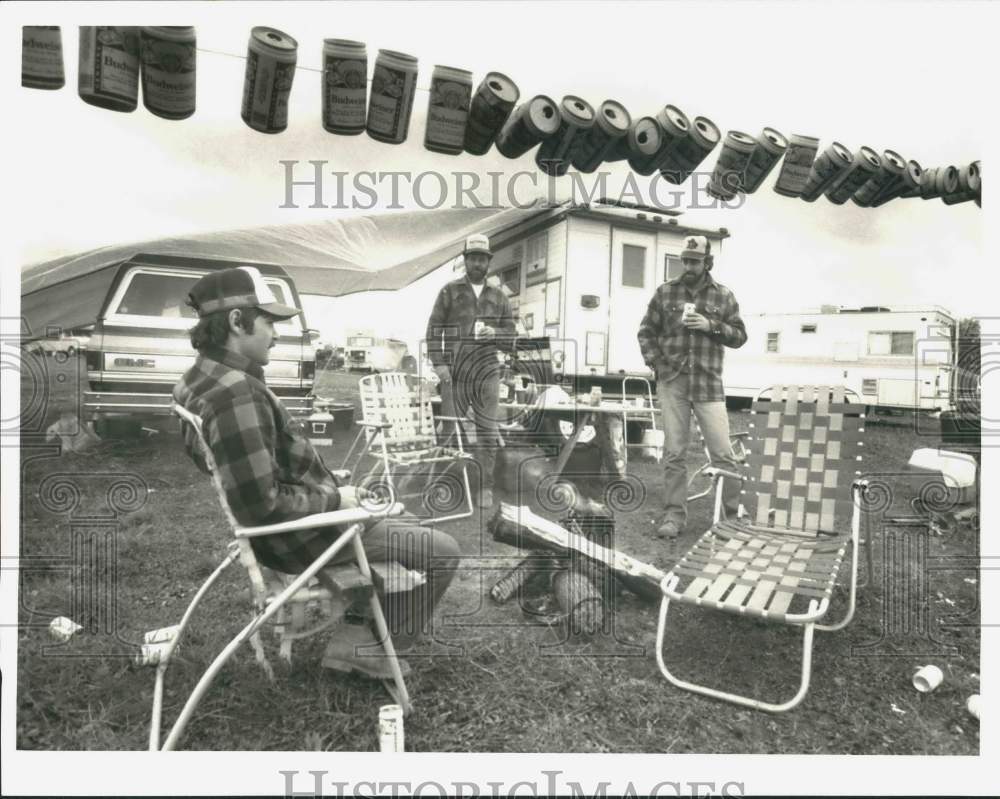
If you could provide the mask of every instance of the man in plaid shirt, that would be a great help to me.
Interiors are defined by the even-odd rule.
[[[638,339],[644,361],[655,373],[665,437],[664,456],[666,505],[663,520],[657,534],[661,538],[675,539],[687,523],[687,472],[685,458],[690,438],[690,422],[692,411],[697,418],[714,466],[736,472],[740,467],[731,447],[723,384],[721,379],[724,347],[739,348],[745,343],[747,336],[734,293],[711,278],[712,257],[709,242],[705,236],[689,236],[681,256],[685,273],[659,286],[649,304],[638,331]],[[735,480],[724,481],[723,505],[727,516],[736,517],[740,486]]]
[[[265,384],[263,369],[277,336],[273,323],[301,313],[297,308],[277,303],[255,267],[216,270],[194,283],[188,301],[200,317],[190,334],[199,355],[172,392],[177,403],[201,417],[206,441],[212,451],[229,506],[239,523],[248,526],[270,524],[336,509],[358,507],[364,492],[339,484],[279,399]],[[432,529],[394,520],[377,522],[362,534],[370,562],[393,561],[426,574],[429,582],[410,592],[392,594],[385,607],[390,629],[410,631],[410,636],[394,635],[398,649],[405,649],[428,625],[435,605],[451,582],[460,552],[452,537]],[[251,538],[255,554],[265,566],[287,573],[299,573],[324,552],[342,531],[331,527]],[[354,658],[354,647],[375,642],[369,630],[338,635],[326,652],[323,664],[336,668],[352,668],[381,679],[388,664]],[[207,471],[194,430],[184,430],[185,447],[201,469]],[[353,560],[353,549],[347,546],[331,563]],[[431,555],[442,560],[431,567]]]

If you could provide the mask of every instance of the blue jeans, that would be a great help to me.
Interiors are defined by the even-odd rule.
[[[741,472],[741,465],[734,455],[730,441],[728,417],[724,401],[707,402],[689,400],[689,375],[683,373],[669,381],[657,380],[657,394],[661,408],[664,433],[665,511],[664,521],[673,520],[683,531],[687,520],[687,492],[688,480],[686,456],[691,434],[691,414],[695,415],[706,443],[713,466],[735,472]],[[736,519],[741,486],[737,480],[726,478],[723,485],[723,507],[726,517]]]

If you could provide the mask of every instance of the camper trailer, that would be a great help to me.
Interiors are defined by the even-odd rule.
[[[416,364],[409,354],[406,343],[397,339],[379,337],[370,332],[359,332],[347,337],[345,364],[348,370],[370,372],[405,370],[411,372]]]
[[[751,397],[760,389],[772,384],[842,384],[855,392],[864,403],[878,408],[939,411],[952,409],[956,354],[954,341],[955,319],[944,308],[928,306],[923,308],[879,307],[841,308],[826,305],[817,312],[743,314],[749,338],[743,348],[726,352],[725,383],[728,396]]]

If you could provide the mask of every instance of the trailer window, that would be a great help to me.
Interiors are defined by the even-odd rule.
[[[779,352],[779,346],[780,334],[777,332],[770,332],[767,334],[766,351],[770,353],[775,353]]]
[[[878,331],[868,333],[868,355],[885,355],[910,356],[914,355],[915,335],[913,331]]]
[[[509,267],[501,271],[500,278],[502,283],[508,290],[511,296],[517,296],[520,292],[520,286],[521,268],[518,264],[517,266]]]
[[[806,334],[813,334],[817,332],[817,324],[802,324],[800,330],[801,333]]]
[[[622,285],[626,287],[644,288],[644,282],[646,255],[646,247],[624,244],[622,254]]]
[[[862,380],[862,394],[867,395],[873,395],[877,394],[877,379],[873,378],[867,378]]]
[[[664,262],[664,281],[671,280],[682,275],[684,271],[682,262],[679,257],[670,255],[665,255]]]
[[[525,244],[526,286],[530,287],[544,282],[547,274],[548,232],[545,231],[527,240]]]

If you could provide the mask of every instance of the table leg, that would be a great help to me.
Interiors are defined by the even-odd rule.
[[[553,474],[557,477],[561,474],[580,437],[585,426],[593,423],[594,416],[593,412],[587,412],[582,420],[578,420],[572,435],[564,445],[561,450],[554,468]]]

